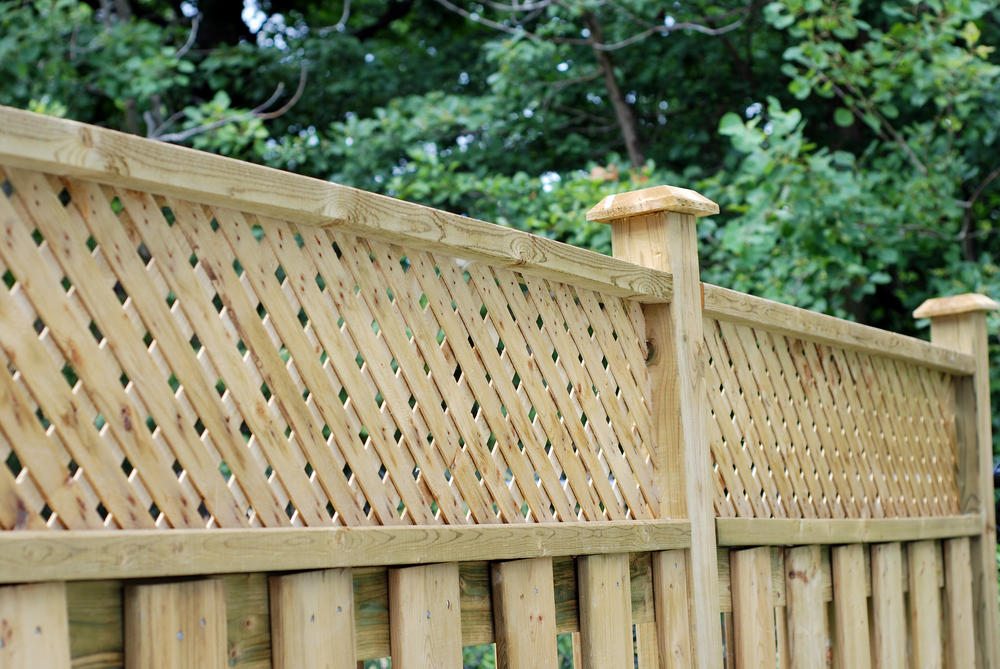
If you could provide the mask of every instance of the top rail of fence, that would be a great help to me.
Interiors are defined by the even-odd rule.
[[[298,224],[317,226],[519,271],[642,302],[668,302],[672,294],[672,276],[538,236],[346,186],[76,122],[0,106],[0,163],[66,176],[278,218]]]

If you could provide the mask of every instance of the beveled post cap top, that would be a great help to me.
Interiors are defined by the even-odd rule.
[[[691,214],[697,217],[701,217],[719,213],[718,205],[695,191],[677,187],[664,185],[613,195],[609,195],[589,211],[586,217],[588,221],[609,223],[615,220],[664,211],[670,211]]]
[[[947,297],[934,298],[927,300],[913,312],[913,317],[916,319],[955,315],[973,312],[985,312],[1000,309],[1000,304],[984,295],[973,293],[965,294]]]

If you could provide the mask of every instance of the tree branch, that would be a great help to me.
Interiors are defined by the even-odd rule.
[[[218,120],[179,132],[165,135],[159,133],[178,118],[177,113],[163,125],[151,134],[149,138],[159,141],[168,142],[182,142],[193,136],[219,128],[231,123],[254,119],[267,120],[276,118],[288,112],[298,101],[304,91],[307,78],[307,65],[303,61],[298,88],[290,100],[279,109],[272,112],[264,112],[278,100],[284,89],[284,82],[279,83],[274,93],[267,101],[248,112],[240,114],[234,114]]]

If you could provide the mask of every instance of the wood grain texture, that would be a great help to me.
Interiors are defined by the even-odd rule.
[[[839,544],[929,540],[978,535],[983,527],[980,514],[966,514],[961,516],[950,516],[930,518],[856,519],[762,519],[720,518],[716,520],[719,546]]]
[[[636,655],[637,669],[660,669],[658,643],[655,623],[635,623],[636,641]]]
[[[975,366],[973,359],[968,353],[942,344],[937,345],[909,337],[779,303],[704,283],[704,315],[711,318],[760,328],[777,333],[828,345],[901,360],[960,375],[972,374]]]
[[[877,669],[894,669],[906,666],[907,659],[906,644],[906,616],[902,585],[903,581],[901,547],[898,542],[871,545],[872,586],[873,666]]]
[[[973,617],[972,573],[970,541],[967,537],[943,541],[943,548],[946,608],[947,667],[974,667],[976,659],[975,628]]]
[[[271,613],[271,640],[273,669],[297,669],[301,667],[312,667],[316,669],[356,669],[355,646],[355,624],[352,569],[339,569],[307,572],[271,577],[269,584]]]
[[[971,293],[947,297],[931,298],[922,303],[913,313],[914,319],[930,318],[956,315],[979,311],[986,312],[1000,309],[1000,304],[984,295]]]
[[[279,570],[299,570],[452,561],[499,560],[580,554],[582,548],[591,553],[641,552],[689,547],[691,526],[685,520],[591,523],[539,524],[513,526],[314,528],[280,530],[252,530],[174,531],[166,533],[112,531],[64,532],[24,532],[0,534],[0,557],[6,568],[0,572],[0,582],[33,582],[62,578],[70,580],[96,580],[114,578],[139,578]]]
[[[935,547],[932,541],[908,543],[909,601],[909,635],[911,640],[913,664],[914,669],[940,669],[943,665],[940,596],[940,591],[938,586]]]
[[[691,648],[689,611],[687,551],[677,550],[673,551],[656,552],[652,554],[652,578],[654,591],[656,640],[658,645],[659,668],[664,669],[684,669],[691,666]],[[636,585],[633,581],[633,591]]]
[[[652,213],[669,211],[688,214],[699,217],[720,213],[718,205],[692,190],[666,185],[662,185],[635,191],[609,195],[587,212],[586,217],[588,221],[615,223],[619,219],[626,219]]]
[[[204,580],[147,585],[126,585],[124,596],[125,622],[125,669],[188,669],[195,666],[206,669],[222,669],[227,666],[227,646],[225,584],[221,579]]]
[[[587,667],[612,667],[621,668],[633,666],[634,658],[628,554],[580,556],[577,561],[582,660]]]
[[[796,547],[786,551],[785,561],[789,657],[792,667],[804,669],[820,669],[826,666],[827,654],[823,596],[823,585],[821,575],[821,557],[820,546]]]
[[[670,301],[671,276],[624,263],[602,255],[518,231],[356,189],[88,125],[2,107],[0,113],[0,163],[93,180],[97,182],[261,214],[313,226],[330,227],[390,242],[411,244],[417,248],[518,269],[543,278],[566,281],[620,296],[655,302]]]
[[[856,669],[870,669],[871,663],[870,632],[869,628],[867,599],[865,589],[865,547],[859,544],[832,547],[832,563],[834,595],[833,599],[836,613],[836,650],[841,666]]]
[[[957,456],[959,486],[963,511],[982,514],[981,534],[971,538],[972,585],[977,654],[976,665],[979,669],[1000,669],[1000,606],[997,589],[998,578],[995,554],[996,528],[992,466],[992,437],[987,329],[984,311],[975,311],[956,315],[931,318],[931,340],[974,355],[976,363],[971,385],[960,385],[956,390],[956,428],[959,440],[959,448]]]
[[[498,669],[527,669],[531,667],[546,669],[556,669],[559,665],[557,646],[555,600],[551,558],[537,558],[530,560],[501,562],[492,564],[492,588],[496,641],[496,660]]]
[[[741,669],[773,669],[776,664],[774,609],[772,602],[771,568],[770,551],[766,546],[745,550],[733,551],[729,554],[732,584],[735,664]]]
[[[70,669],[69,631],[67,613],[65,584],[53,582],[3,587],[0,592],[0,666],[4,669]]]
[[[391,654],[393,666],[399,669],[462,669],[462,648],[459,573],[457,564],[449,563],[389,570],[389,605]]]

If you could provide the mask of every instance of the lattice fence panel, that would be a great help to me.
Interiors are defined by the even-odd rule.
[[[711,444],[715,470],[716,512],[722,517],[791,518],[869,518],[934,516],[959,514],[953,384],[951,376],[916,365],[795,339],[752,328],[708,319],[704,322],[709,357],[708,376]]]
[[[635,303],[510,271],[244,213],[6,168],[3,175],[0,313],[0,523],[4,529],[224,527],[552,522],[656,517],[658,505],[650,456],[652,439],[641,310]]]

